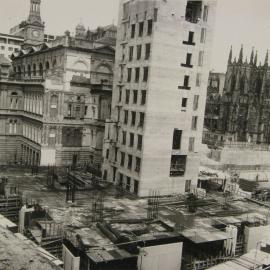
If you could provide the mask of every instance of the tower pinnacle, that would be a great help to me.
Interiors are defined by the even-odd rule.
[[[228,64],[231,64],[232,62],[232,46],[231,46],[228,60]]]
[[[243,63],[243,45],[241,45],[241,47],[239,55],[238,63],[241,64]]]

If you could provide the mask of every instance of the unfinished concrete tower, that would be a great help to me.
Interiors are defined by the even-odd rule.
[[[147,196],[150,190],[159,190],[160,195],[189,192],[191,188],[197,186],[197,181],[199,162],[198,154],[201,144],[209,65],[216,6],[216,2],[212,0],[195,1],[181,0],[132,0],[120,2],[113,97],[111,119],[107,121],[105,136],[103,178],[122,186],[129,192],[143,196]]]

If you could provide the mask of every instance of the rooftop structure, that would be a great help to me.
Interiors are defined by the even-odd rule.
[[[19,270],[23,269],[34,270],[38,269],[47,270],[61,270],[62,268],[57,265],[62,265],[61,261],[54,257],[43,249],[38,247],[32,242],[18,233],[13,233],[5,227],[6,222],[0,217],[0,255],[0,269],[11,270]]]

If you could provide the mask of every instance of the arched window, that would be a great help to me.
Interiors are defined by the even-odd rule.
[[[236,82],[236,78],[234,74],[231,79],[231,85],[230,90],[233,91],[235,90]]]
[[[10,108],[13,109],[18,109],[18,96],[17,92],[13,92],[11,93],[10,102]]]
[[[18,70],[18,77],[20,78],[22,74],[21,67],[19,65]]]
[[[45,68],[47,72],[50,68],[50,67],[48,60],[45,64]]]
[[[53,61],[53,68],[55,68],[57,64],[57,62],[55,58]]]
[[[31,77],[31,66],[29,64],[27,67],[27,73],[28,77]]]
[[[244,75],[240,80],[240,85],[239,89],[240,87],[240,92],[243,93],[245,92],[245,80]]]
[[[54,118],[57,117],[58,111],[58,96],[56,95],[52,95],[50,101],[50,117]]]
[[[36,64],[33,64],[33,76],[36,76]]]
[[[39,75],[42,76],[43,76],[43,66],[40,62],[39,67]]]

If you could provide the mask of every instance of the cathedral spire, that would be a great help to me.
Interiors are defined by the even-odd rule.
[[[252,50],[250,58],[250,65],[253,65],[254,57],[254,47],[252,47]]]
[[[241,45],[241,47],[239,55],[238,63],[241,64],[243,63],[243,45]]]
[[[254,61],[253,65],[254,64],[255,67],[257,64],[257,50],[256,52]]]
[[[265,61],[264,65],[267,66],[268,66],[268,51],[267,49],[266,58],[265,56]]]
[[[232,62],[232,46],[231,46],[228,60],[228,64],[231,64]]]

